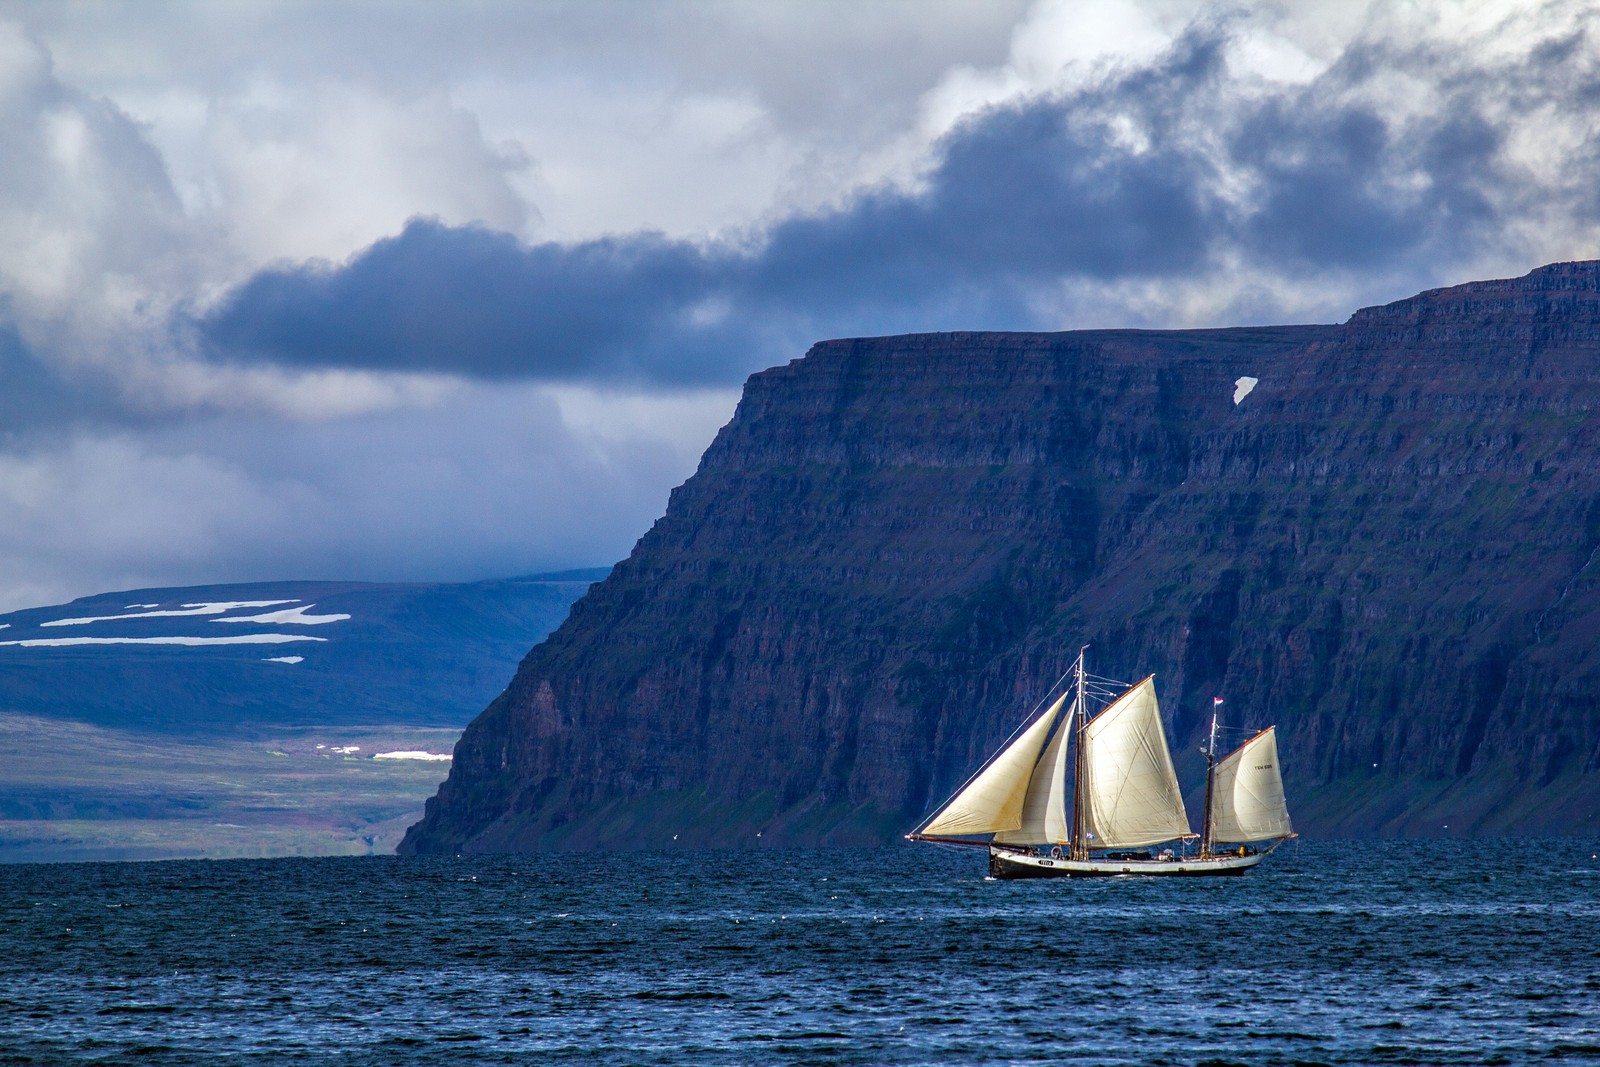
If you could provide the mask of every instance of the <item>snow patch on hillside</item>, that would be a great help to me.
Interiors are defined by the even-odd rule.
[[[39,647],[57,647],[99,645],[170,645],[193,646],[217,645],[268,644],[308,641],[325,642],[326,638],[293,634],[267,633],[221,637],[199,637],[181,636],[159,637],[86,637],[12,640],[0,642],[4,646]]]
[[[303,604],[298,607],[248,616],[234,616],[208,620],[214,623],[252,623],[286,625],[322,625],[348,620],[352,617],[348,614],[306,615],[308,611],[315,607],[315,604]]]
[[[133,619],[199,616],[220,614],[245,608],[270,607],[298,602],[292,600],[282,600],[183,604],[180,609],[172,609],[134,612],[119,615],[72,618],[42,622],[40,627],[85,625],[103,622]]]
[[[282,657],[275,657],[267,658],[265,662],[292,664],[298,664],[304,661],[304,657],[300,656],[284,656]]]
[[[417,750],[410,750],[406,751],[400,751],[376,753],[371,757],[375,759],[395,759],[429,761],[450,761],[453,756],[446,754],[440,754]]]

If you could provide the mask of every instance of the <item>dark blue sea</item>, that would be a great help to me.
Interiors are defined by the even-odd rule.
[[[0,866],[0,1064],[947,1064],[1077,1062],[1099,1064],[1562,1064],[1600,1061],[1600,842],[1291,844],[1239,880],[986,881],[982,852],[936,848],[582,855],[411,860],[391,858]]]

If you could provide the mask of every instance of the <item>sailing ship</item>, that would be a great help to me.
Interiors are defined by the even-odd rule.
[[[1082,650],[1071,672],[1074,682],[1038,716],[1027,723],[945,803],[912,832],[907,839],[988,847],[991,875],[995,878],[1242,875],[1293,834],[1278,764],[1275,726],[1260,730],[1224,759],[1216,759],[1219,700],[1214,702],[1207,758],[1205,816],[1201,835],[1191,831],[1156,698],[1153,675],[1130,687],[1086,675]],[[1090,698],[1109,698],[1109,703],[1091,717]],[[1066,780],[1069,762],[1073,769],[1070,799]]]

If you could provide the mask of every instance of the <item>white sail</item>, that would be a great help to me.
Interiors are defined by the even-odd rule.
[[[968,835],[1016,830],[1023,826],[1023,811],[1045,742],[1066,699],[1064,694],[943,807],[918,833],[922,835]]]
[[[1292,832],[1280,774],[1274,728],[1268,728],[1215,765],[1212,790],[1211,838],[1220,842],[1250,842],[1284,837]]]
[[[1069,836],[1066,779],[1066,765],[1069,759],[1069,748],[1067,741],[1071,731],[1065,723],[1055,733],[1034,768],[1025,791],[1019,828],[998,832],[993,839],[998,843],[1022,844],[1065,843]],[[1064,693],[1046,714],[1054,718],[1058,715],[1069,695]]]
[[[1090,848],[1135,847],[1169,841],[1191,833],[1160,716],[1152,678],[1147,678],[1117,699],[1083,729],[1085,782],[1082,794],[1085,807],[1083,821]]]

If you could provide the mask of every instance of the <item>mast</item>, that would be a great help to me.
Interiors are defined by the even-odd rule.
[[[1084,656],[1087,646],[1082,646],[1075,667],[1076,696],[1074,733],[1075,751],[1072,835],[1070,845],[1070,858],[1076,860],[1087,859],[1088,851],[1083,825],[1084,809],[1085,753],[1082,735],[1087,724],[1087,712],[1085,694]]]
[[[1216,737],[1218,725],[1218,710],[1224,700],[1219,697],[1213,697],[1213,712],[1207,745],[1204,751],[1207,759],[1207,769],[1203,824],[1200,856],[1210,856],[1212,849],[1212,804],[1216,762],[1215,755]]]

